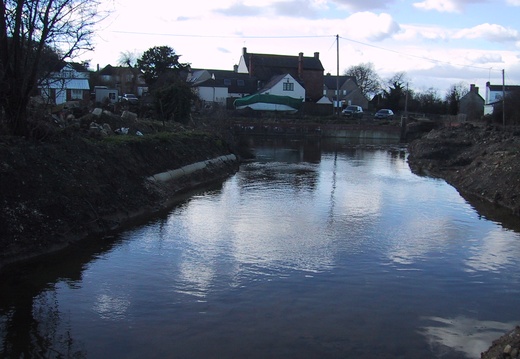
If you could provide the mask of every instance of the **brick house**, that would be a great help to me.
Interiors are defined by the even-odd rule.
[[[463,96],[460,100],[459,107],[459,114],[465,115],[467,121],[472,121],[477,120],[481,118],[484,113],[484,109],[485,101],[483,97],[479,93],[479,87],[475,86],[475,84],[471,84],[469,92]]]
[[[139,69],[126,66],[116,66],[108,65],[96,72],[96,81],[95,85],[104,86],[118,90],[120,94],[129,93],[141,96],[149,90]]]
[[[244,46],[242,55],[239,62],[237,71],[240,73],[247,73],[251,77],[257,80],[257,88],[260,89],[270,82],[275,76],[289,74],[305,88],[306,97],[305,101],[315,102],[323,97],[324,69],[319,57],[319,53],[315,52],[313,57],[306,57],[302,52],[296,56],[252,53],[248,53]]]
[[[328,74],[324,77],[323,95],[327,97],[333,104],[338,98],[343,107],[350,105],[356,105],[360,106],[364,109],[368,109],[368,99],[364,96],[359,87],[354,76],[335,76]],[[336,96],[337,90],[339,84],[339,94]]]

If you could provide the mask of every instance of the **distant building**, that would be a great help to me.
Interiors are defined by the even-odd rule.
[[[324,69],[319,57],[319,53],[315,52],[313,57],[306,57],[303,53],[299,53],[298,56],[268,54],[248,53],[247,48],[243,47],[243,52],[238,65],[238,72],[247,74],[258,81],[257,88],[260,89],[269,83],[274,77],[289,74],[302,85],[305,90],[306,101],[315,102],[319,100],[323,97],[323,76]]]
[[[476,87],[475,84],[471,84],[469,92],[460,99],[459,114],[465,115],[467,121],[473,121],[481,119],[484,113],[485,100],[480,96],[479,91],[479,87]]]
[[[339,100],[342,108],[349,105],[358,105],[365,109],[368,107],[368,99],[363,94],[359,86],[358,85],[354,76],[336,76],[328,74],[324,77],[323,95],[325,96],[333,103]],[[339,85],[339,93],[337,90]]]
[[[89,101],[90,95],[89,72],[85,64],[73,63],[71,62],[62,64],[46,78],[41,80],[38,88],[41,96],[47,103],[59,105],[69,101]]]
[[[496,104],[502,102],[504,91],[506,95],[514,91],[520,91],[520,86],[516,85],[493,85],[488,81],[486,85],[485,103],[484,114],[488,115],[493,113],[494,108]]]
[[[144,78],[140,70],[134,67],[122,66],[116,66],[108,65],[96,73],[96,83],[93,85],[102,86],[106,86],[118,90],[120,94],[129,93],[139,96],[141,96],[149,90],[144,80]]]

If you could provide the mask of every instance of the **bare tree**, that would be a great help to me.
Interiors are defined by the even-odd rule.
[[[445,98],[448,108],[448,114],[453,115],[457,115],[459,111],[460,104],[460,100],[463,96],[467,94],[469,90],[469,86],[463,82],[459,82],[451,85],[446,94]]]
[[[125,52],[121,52],[118,61],[119,66],[136,67],[137,65],[137,60],[140,56],[135,52],[127,51],[123,51]]]
[[[366,98],[369,99],[374,95],[380,91],[381,85],[381,81],[379,77],[375,71],[373,63],[363,63],[355,66],[351,66],[348,70],[345,71],[345,75],[352,76],[356,79],[357,84]]]
[[[94,49],[91,40],[93,33],[93,26],[101,20],[101,16],[97,10],[101,0],[4,0],[0,5],[0,118],[6,122],[8,130],[14,135],[25,136],[29,134],[29,125],[27,109],[31,95],[37,87],[38,81],[53,70],[58,63],[76,56],[82,52]],[[47,62],[45,54],[50,52],[55,55],[55,60]]]

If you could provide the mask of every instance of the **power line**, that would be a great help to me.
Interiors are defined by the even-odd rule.
[[[319,38],[332,37],[329,35],[297,35],[279,36],[281,35],[273,36],[263,36],[241,35],[208,35],[186,34],[157,33],[126,31],[114,30],[111,32],[116,33],[136,35],[157,36],[184,37],[193,38],[217,38],[252,39],[284,39],[307,38]]]
[[[416,58],[439,64],[445,64],[453,66],[473,68],[481,70],[487,70],[491,71],[493,69],[488,67],[483,67],[471,65],[456,64],[449,62],[416,55],[409,54],[394,50],[389,49],[382,47],[366,43],[343,37],[341,37],[342,39],[359,44],[366,46],[375,48],[381,50],[390,52],[409,57]]]
[[[175,37],[198,38],[246,39],[287,39],[310,38],[334,38],[333,44],[335,43],[337,35],[289,35],[285,36],[283,35],[267,36],[241,35],[210,35],[188,34],[157,33],[129,31],[113,30],[113,33],[150,36],[164,36]],[[408,57],[415,58],[439,64],[444,64],[452,66],[471,68],[482,70],[495,71],[500,71],[487,67],[483,67],[479,66],[458,64],[417,55],[410,54],[359,41],[341,36],[338,37],[344,40],[380,50],[389,52]]]

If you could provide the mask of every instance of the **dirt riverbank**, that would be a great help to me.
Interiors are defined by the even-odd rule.
[[[409,146],[409,164],[414,173],[426,174],[442,178],[451,184],[463,194],[471,196],[508,210],[513,215],[520,216],[520,129],[510,129],[502,130],[494,126],[478,127],[469,124],[458,127],[433,130],[422,138],[412,142]]]
[[[479,127],[468,124],[454,128],[445,128],[432,131],[424,137],[413,142],[409,146],[409,165],[414,172],[420,174],[426,174],[444,179],[451,184],[478,209],[481,205],[484,216],[491,206],[510,215],[510,225],[518,230],[518,224],[520,220],[520,129],[501,129],[493,126]],[[493,342],[488,350],[481,355],[481,359],[520,358],[520,327],[516,327]]]
[[[209,165],[197,172],[165,183],[146,180],[149,176],[232,153],[230,146],[218,135],[181,128],[160,132],[161,126],[133,120],[127,135],[100,135],[102,129],[92,128],[96,118],[89,116],[77,125],[76,129],[53,135],[44,142],[37,142],[11,137],[0,137],[0,245],[0,269],[7,264],[54,251],[80,239],[116,230],[137,219],[151,215],[168,207],[179,193],[197,186],[221,180],[237,170],[238,161]],[[111,121],[112,129],[128,123],[113,123],[121,118],[114,116],[106,116],[97,119],[100,125]]]

